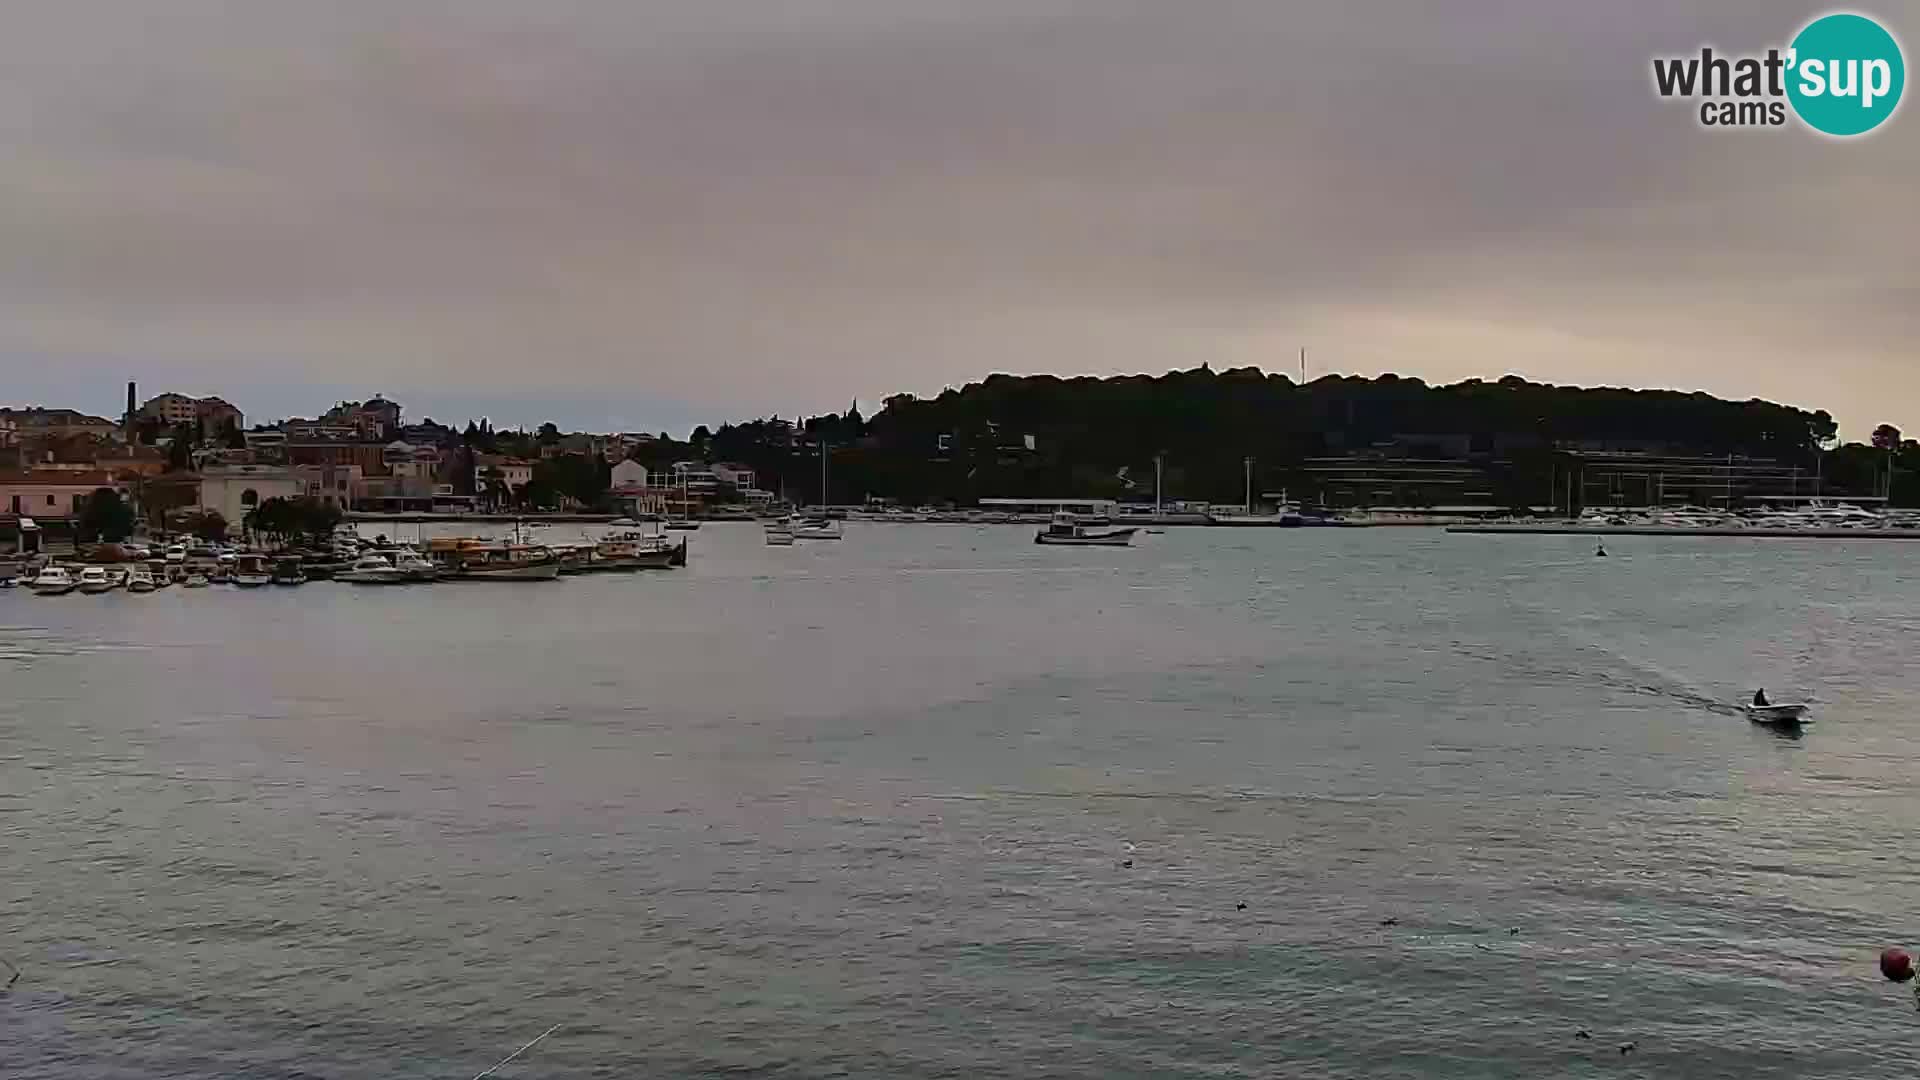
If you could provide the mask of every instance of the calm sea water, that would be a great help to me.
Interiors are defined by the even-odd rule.
[[[1602,561],[1580,537],[1465,537],[1420,530],[1170,531],[1122,551],[1038,549],[1026,529],[852,525],[844,542],[769,550],[751,526],[708,526],[688,571],[532,585],[167,591],[149,596],[0,597],[0,954],[25,973],[0,1002],[0,1077],[471,1077],[555,1023],[563,1027],[496,1076],[1689,1076],[1906,1077],[1920,1068],[1914,998],[1874,972],[1879,947],[1920,941],[1916,760],[1920,755],[1920,546],[1618,538]],[[1812,696],[1821,722],[1800,739],[1780,738],[1719,707],[1764,683],[1777,700]]]

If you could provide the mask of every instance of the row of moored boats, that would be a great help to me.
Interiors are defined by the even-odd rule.
[[[548,581],[580,574],[665,570],[686,565],[687,545],[657,534],[616,533],[575,544],[540,544],[470,538],[427,539],[422,549],[403,544],[367,543],[351,535],[338,536],[327,549],[270,553],[207,550],[196,558],[169,550],[164,557],[109,564],[64,564],[50,559],[20,579],[27,588],[40,595],[97,594],[120,590],[141,594],[173,585],[195,588],[226,583],[237,587],[294,586],[320,579],[360,585],[422,584],[448,580]]]

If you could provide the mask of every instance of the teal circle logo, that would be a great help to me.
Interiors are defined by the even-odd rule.
[[[1802,29],[1791,43],[1788,96],[1794,110],[1805,124],[1824,134],[1843,137],[1863,134],[1876,128],[1894,113],[1902,96],[1905,78],[1904,57],[1897,39],[1877,22],[1859,14],[1837,13],[1818,18]]]

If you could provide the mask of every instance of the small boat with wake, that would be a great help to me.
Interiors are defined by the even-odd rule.
[[[1805,717],[1811,707],[1803,703],[1773,703],[1766,698],[1763,690],[1755,694],[1753,700],[1742,707],[1749,719],[1756,724],[1775,727],[1800,727],[1812,722]]]

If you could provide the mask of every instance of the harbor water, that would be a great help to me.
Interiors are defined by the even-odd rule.
[[[0,1000],[0,1077],[25,1079],[470,1077],[559,1024],[496,1077],[1541,1077],[1546,1076],[1899,1077],[1920,1069],[1914,994],[1875,973],[1880,947],[1920,943],[1919,819],[1920,546],[1621,536],[1596,560],[1591,536],[1454,536],[1438,530],[1170,530],[1120,550],[1036,547],[1031,528],[852,524],[843,541],[768,548],[755,525],[708,524],[684,571],[412,588],[169,589],[147,595],[0,598],[0,954],[22,974]],[[1817,723],[1797,738],[1753,726],[1730,706],[1763,685],[1775,700],[1812,699]]]

